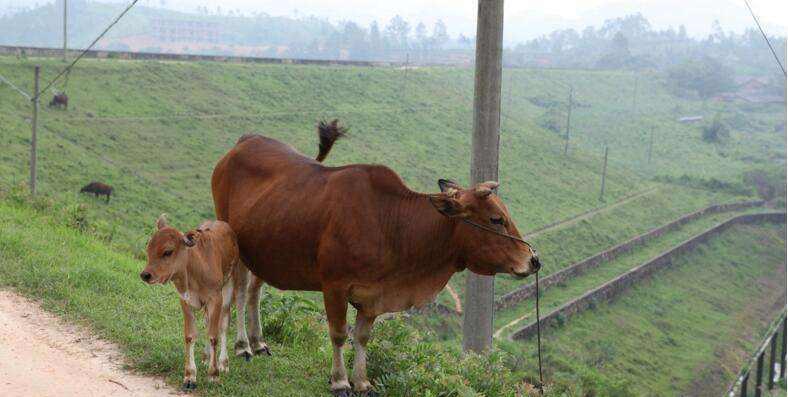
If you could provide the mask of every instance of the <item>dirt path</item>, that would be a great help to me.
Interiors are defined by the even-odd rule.
[[[78,327],[66,324],[53,315],[42,310],[38,304],[7,290],[0,290],[0,396],[39,397],[59,397],[78,396],[82,397],[129,396],[169,396],[178,395],[165,385],[162,379],[135,375],[121,369],[122,357],[114,345],[96,338]]]
[[[655,186],[633,195],[631,195],[607,206],[594,209],[559,222],[543,228],[538,229],[532,232],[525,233],[528,238],[533,238],[544,233],[573,225],[600,213],[603,212],[609,211],[639,198],[657,191],[660,188]]]

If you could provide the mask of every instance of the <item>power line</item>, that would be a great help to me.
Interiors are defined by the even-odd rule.
[[[751,15],[759,29],[763,37],[771,51],[773,55],[775,60],[779,66],[785,77],[786,75],[786,71],[784,67],[780,61],[770,41],[762,28],[760,23],[758,19],[754,13],[748,1],[749,0],[744,0],[745,3]]]
[[[7,84],[19,93],[29,100],[31,100],[31,96],[15,85],[6,78],[4,76],[0,75],[0,81],[4,82]]]
[[[40,94],[50,88],[55,82],[72,68],[102,37],[129,11],[140,0],[133,0],[126,8],[123,12],[118,15],[101,33],[92,43],[79,54],[76,58],[42,89],[35,93],[33,100],[37,100],[40,96]]]

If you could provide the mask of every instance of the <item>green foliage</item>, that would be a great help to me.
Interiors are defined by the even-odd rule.
[[[667,77],[673,86],[678,92],[687,91],[691,91],[703,98],[709,98],[718,93],[723,92],[733,87],[732,72],[728,67],[722,64],[719,60],[709,56],[699,56],[701,57],[689,59],[674,66],[667,70]]]
[[[702,128],[702,139],[707,142],[714,143],[720,143],[726,140],[730,137],[730,129],[727,124],[723,122],[719,114],[714,117],[711,123],[706,124]]]

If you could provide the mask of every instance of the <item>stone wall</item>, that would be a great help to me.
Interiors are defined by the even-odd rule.
[[[671,249],[615,278],[554,310],[542,318],[541,323],[542,330],[556,323],[560,317],[565,319],[584,310],[598,302],[609,301],[635,283],[651,275],[656,271],[670,266],[674,258],[693,249],[733,225],[739,224],[774,223],[786,223],[786,213],[763,213],[759,214],[750,214],[738,216],[715,226],[691,238]],[[532,322],[516,331],[511,335],[512,339],[519,340],[528,339],[536,333],[536,322]]]
[[[235,63],[289,64],[314,65],[345,66],[382,67],[391,66],[403,66],[403,63],[389,62],[356,61],[336,60],[322,60],[254,57],[181,54],[134,52],[95,50],[90,50],[85,53],[84,58],[108,59],[141,60],[186,61],[205,61]],[[62,49],[18,46],[6,46],[0,45],[0,55],[24,56],[29,57],[62,57]],[[68,55],[71,60],[80,54],[82,50],[69,50]]]
[[[637,236],[625,242],[594,255],[554,273],[540,279],[540,289],[544,290],[581,274],[588,270],[614,259],[623,254],[630,252],[634,248],[642,245],[668,232],[676,229],[689,222],[708,214],[725,212],[764,205],[764,201],[748,201],[710,206],[681,217],[669,223]],[[534,284],[530,283],[522,286],[498,298],[495,303],[495,309],[500,310],[510,307],[533,296],[535,291]]]

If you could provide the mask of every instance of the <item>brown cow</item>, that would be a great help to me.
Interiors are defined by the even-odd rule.
[[[53,95],[53,97],[49,104],[49,107],[55,107],[60,108],[61,106],[65,109],[67,110],[68,108],[68,96],[64,93],[58,93]]]
[[[109,185],[99,182],[94,181],[88,184],[81,188],[80,193],[90,193],[95,194],[96,199],[101,195],[106,195],[106,202],[108,203],[113,192],[113,188]]]
[[[218,162],[212,177],[212,188],[217,218],[228,222],[237,234],[241,254],[250,270],[267,283],[280,289],[322,291],[334,353],[330,382],[332,392],[338,396],[349,396],[351,388],[344,365],[342,347],[347,336],[346,315],[348,302],[358,310],[353,337],[356,352],[352,377],[353,390],[363,393],[372,391],[366,376],[366,347],[375,318],[382,313],[401,311],[431,302],[453,274],[466,269],[485,276],[503,272],[524,278],[539,269],[539,261],[530,246],[501,235],[520,237],[505,205],[494,192],[497,182],[486,182],[465,190],[451,181],[441,181],[442,193],[426,194],[410,190],[395,172],[381,165],[355,165],[328,167],[302,155],[289,145],[258,135],[246,135]],[[318,159],[323,160],[341,131],[335,120],[332,124],[321,123],[318,127],[321,143]]]
[[[180,303],[184,318],[184,330],[185,350],[183,390],[189,391],[196,388],[196,368],[194,360],[194,345],[197,335],[195,320],[195,310],[205,309],[206,327],[210,343],[205,346],[209,363],[208,377],[210,381],[215,381],[219,372],[227,372],[229,363],[226,348],[226,332],[230,315],[230,307],[234,298],[237,306],[237,331],[236,354],[250,359],[249,345],[244,324],[245,293],[247,288],[249,271],[241,264],[236,237],[227,223],[219,221],[206,221],[197,228],[184,234],[168,225],[163,215],[156,222],[157,229],[149,241],[147,248],[148,263],[139,276],[148,284],[163,284],[172,281],[180,296]],[[216,351],[217,343],[219,347],[218,358]],[[256,305],[251,311],[258,312]]]

